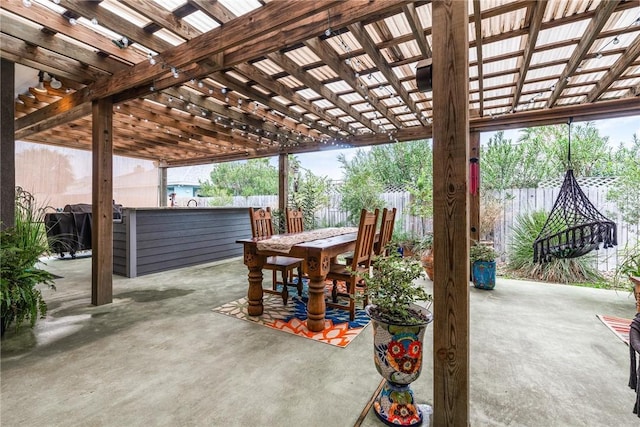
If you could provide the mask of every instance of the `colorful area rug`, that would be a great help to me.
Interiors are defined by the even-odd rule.
[[[306,324],[307,314],[306,310],[307,294],[306,279],[302,297],[298,296],[294,288],[290,288],[290,296],[287,306],[284,306],[280,296],[268,293],[263,293],[263,302],[264,310],[262,316],[249,316],[248,311],[248,298],[244,297],[213,309],[213,311],[219,313],[310,339],[344,348],[363,331],[370,321],[363,309],[357,308],[354,322],[349,320],[349,311],[327,307],[325,318],[325,329],[320,332],[309,331]]]
[[[606,326],[617,336],[624,342],[629,346],[629,335],[630,325],[632,321],[631,319],[619,318],[620,317],[601,315],[596,315],[603,323]]]

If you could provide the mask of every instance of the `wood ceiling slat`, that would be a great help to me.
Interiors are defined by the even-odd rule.
[[[484,67],[482,47],[482,26],[481,7],[480,0],[473,0],[474,20],[475,34],[476,56],[477,78],[478,82],[479,104],[480,115],[484,115]]]
[[[515,109],[519,102],[522,91],[533,54],[534,53],[539,33],[547,4],[547,0],[542,0],[535,3],[532,7],[533,8],[531,20],[529,28],[529,32],[525,48],[523,54],[523,58],[517,76],[516,82],[517,82],[515,91],[513,97],[512,109]]]
[[[71,25],[68,20],[35,2],[27,9],[19,2],[0,1],[0,8],[4,9],[54,31],[54,32],[65,35],[71,38],[77,39],[88,45],[100,50],[131,64],[138,62],[144,58],[137,52],[126,49],[119,49],[109,40],[86,27],[79,25]]]
[[[626,51],[616,62],[610,69],[610,70],[603,79],[601,79],[597,82],[596,86],[587,96],[586,102],[594,102],[597,98],[601,96],[606,89],[613,84],[640,55],[640,35],[638,35],[626,50]]]
[[[583,36],[574,51],[559,79],[547,103],[547,108],[552,107],[567,84],[567,80],[575,71],[594,42],[597,38],[598,34],[604,26],[610,15],[616,8],[618,1],[607,1],[599,4],[595,11],[595,15],[589,24]]]

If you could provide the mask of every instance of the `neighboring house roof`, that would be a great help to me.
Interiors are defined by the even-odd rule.
[[[174,168],[168,168],[167,173],[167,185],[170,186],[180,185],[185,186],[200,186],[200,181],[204,181],[210,179],[210,174],[213,169],[213,165],[209,164],[202,165]]]

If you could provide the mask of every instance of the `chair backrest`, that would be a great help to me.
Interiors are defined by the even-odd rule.
[[[363,266],[367,268],[371,265],[373,249],[376,231],[377,222],[379,214],[379,210],[377,209],[372,213],[367,211],[366,209],[362,209],[358,230],[356,244],[353,256],[352,267],[353,271],[356,271],[358,266]]]
[[[303,214],[301,209],[294,210],[290,209],[286,209],[286,213],[287,233],[296,233],[304,231],[304,227]]]
[[[271,212],[270,207],[264,208],[256,208],[250,207],[249,210],[252,232],[252,237],[268,237],[273,235],[273,231],[272,216]]]
[[[376,255],[380,255],[384,252],[386,247],[391,240],[393,232],[396,212],[396,207],[389,211],[386,207],[382,213],[382,217],[379,236],[378,240],[374,246],[374,251]]]

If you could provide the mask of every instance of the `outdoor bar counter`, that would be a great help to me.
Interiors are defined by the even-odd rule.
[[[243,246],[235,244],[236,240],[252,236],[247,208],[159,207],[161,208],[122,208],[122,222],[114,222],[113,245],[113,273],[128,277],[133,277],[193,265],[242,256]]]

